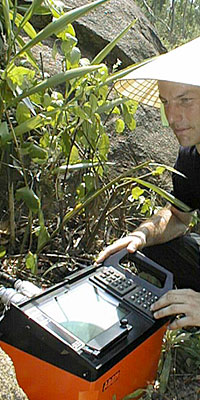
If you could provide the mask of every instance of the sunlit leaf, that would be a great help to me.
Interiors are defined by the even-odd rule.
[[[128,31],[129,30],[133,27],[136,22],[136,20],[135,20],[129,24],[119,35],[104,48],[92,61],[91,64],[96,64],[101,63],[104,59],[111,51],[116,45],[119,41]]]
[[[132,196],[133,199],[138,200],[138,199],[144,192],[145,191],[138,186],[137,186],[133,188],[131,192]]]
[[[18,31],[24,27],[30,19],[32,15],[36,12],[41,5],[43,1],[44,0],[32,0],[30,7],[27,10],[25,14],[18,25]],[[29,36],[31,37],[30,34]],[[18,32],[17,33],[18,35]],[[36,32],[35,33],[36,35]]]
[[[7,82],[11,90],[15,91],[18,87],[22,90],[24,90],[31,86],[35,75],[35,71],[34,71],[29,68],[24,67],[20,66],[16,66],[12,68],[7,75]]]
[[[76,8],[66,13],[59,18],[53,21],[49,24],[37,34],[35,38],[30,41],[15,55],[14,59],[18,57],[21,54],[34,46],[38,43],[41,42],[50,36],[54,34],[56,34],[62,31],[66,26],[68,24],[73,22],[87,13],[96,7],[108,1],[109,0],[98,0],[91,3],[87,4],[83,6]]]
[[[167,169],[163,166],[158,166],[160,167],[157,167],[155,171],[152,171],[152,175],[154,176],[158,175],[159,177],[162,173],[163,175],[163,172]]]
[[[102,159],[103,158],[105,160],[107,156],[110,144],[109,138],[107,134],[105,133],[103,133],[100,138],[98,142],[98,147],[99,153]]]
[[[0,258],[3,258],[5,256],[6,252],[6,250],[4,246],[0,246]]]
[[[32,252],[29,251],[29,252],[26,258],[26,268],[31,270],[32,273],[35,274],[37,273],[37,255],[32,253]]]
[[[66,72],[60,73],[53,76],[44,80],[40,83],[23,92],[23,93],[12,100],[12,105],[13,105],[25,97],[29,97],[33,94],[38,93],[43,90],[50,88],[52,88],[68,80],[73,80],[71,79],[79,78],[100,68],[100,66],[90,66],[86,67],[81,67],[72,69]]]
[[[138,178],[131,178],[131,179],[139,184],[143,185],[143,186],[147,187],[155,192],[168,201],[172,204],[173,204],[181,210],[185,212],[191,212],[191,208],[178,199],[174,196],[163,189],[162,189],[151,183]]]
[[[118,118],[115,124],[115,128],[117,133],[121,133],[123,132],[125,128],[125,124],[123,120],[119,118],[119,120]]]
[[[19,102],[16,108],[16,117],[18,124],[22,123],[29,119],[31,116],[30,110],[27,107],[23,102]]]

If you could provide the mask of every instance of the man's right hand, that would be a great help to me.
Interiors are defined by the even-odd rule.
[[[107,247],[102,251],[101,251],[96,260],[96,264],[101,263],[112,254],[121,250],[124,248],[128,248],[127,249],[130,253],[134,253],[137,250],[141,249],[145,246],[146,242],[146,239],[144,233],[140,231],[134,231],[134,233],[123,238],[119,239],[112,244]]]

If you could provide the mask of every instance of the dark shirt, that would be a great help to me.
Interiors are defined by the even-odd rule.
[[[196,209],[200,209],[200,155],[197,151],[195,146],[189,147],[182,147],[181,145],[179,152],[175,165],[175,169],[183,173],[187,177],[185,178],[181,177],[176,174],[173,174],[173,185],[174,189],[173,192],[174,196],[183,202],[194,210]]]

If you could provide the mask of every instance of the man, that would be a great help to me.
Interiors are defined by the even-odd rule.
[[[125,247],[131,252],[141,250],[152,259],[169,269],[174,273],[177,290],[172,290],[167,293],[152,305],[152,310],[156,319],[166,316],[175,315],[180,315],[180,317],[173,320],[169,327],[175,329],[190,326],[200,326],[200,253],[198,241],[199,237],[186,234],[192,219],[193,212],[186,213],[179,210],[172,205],[168,205],[150,219],[144,222],[131,234],[123,238],[118,240],[100,253],[97,262],[101,262],[111,254]],[[200,208],[200,86],[161,80],[157,82],[160,100],[164,106],[166,116],[169,123],[181,146],[178,158],[175,167],[182,172],[187,177],[185,178],[175,175],[173,179],[174,189],[174,195],[191,207],[191,211]]]

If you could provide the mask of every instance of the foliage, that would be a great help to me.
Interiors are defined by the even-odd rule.
[[[144,0],[140,1],[136,0],[136,2],[143,10],[147,17],[156,28],[158,32],[160,37],[169,49],[175,45],[181,44],[187,41],[194,39],[200,35],[199,19],[200,19],[200,0],[163,0],[159,1],[155,0]]]
[[[27,253],[26,266],[36,273],[38,254],[61,233],[63,249],[68,248],[65,238],[71,228],[68,224],[77,219],[85,224],[78,248],[89,250],[94,245],[101,226],[112,211],[117,214],[119,220],[123,221],[122,215],[124,207],[130,197],[132,188],[140,184],[150,189],[150,198],[139,196],[142,207],[141,214],[150,215],[155,208],[152,204],[152,193],[156,191],[168,200],[170,195],[138,178],[138,171],[144,172],[145,167],[148,171],[147,176],[153,174],[161,175],[166,168],[164,165],[159,172],[149,162],[130,169],[116,178],[110,180],[112,163],[108,162],[109,138],[106,127],[109,119],[114,120],[115,134],[123,134],[124,129],[135,130],[134,115],[137,109],[137,103],[132,100],[120,97],[112,92],[112,83],[138,66],[134,65],[117,72],[115,65],[110,73],[106,64],[102,63],[106,56],[127,31],[133,27],[134,21],[125,29],[91,61],[82,57],[72,22],[108,0],[97,0],[84,6],[65,12],[61,2],[34,0],[30,6],[18,6],[11,1],[4,0],[0,5],[0,38],[2,47],[0,93],[0,133],[1,167],[2,174],[6,169],[7,184],[8,208],[2,203],[4,215],[9,214],[10,236],[10,251],[16,251],[18,226],[16,221],[21,221],[20,215],[27,221],[19,250],[20,254]],[[53,75],[46,75],[34,55],[42,45],[42,41],[53,35],[55,39],[52,54],[55,61],[60,47],[62,55],[62,71]],[[43,14],[52,13],[52,21],[37,33],[30,22],[32,16],[38,13]],[[116,202],[116,192],[120,192],[122,202]],[[51,213],[52,203],[56,210],[56,216]],[[24,39],[24,31],[28,37],[28,41]],[[126,230],[126,224],[120,227]],[[5,248],[0,254],[5,254]],[[54,220],[58,214],[58,221]],[[171,197],[172,202],[177,201]]]
[[[27,267],[36,273],[37,269],[37,256],[48,243],[66,228],[67,223],[77,215],[85,223],[84,240],[87,244],[90,236],[94,239],[93,233],[98,231],[98,217],[105,203],[101,193],[114,189],[123,176],[109,183],[108,168],[109,137],[106,131],[106,121],[112,117],[115,121],[116,134],[122,134],[126,126],[133,131],[135,125],[134,114],[138,105],[132,100],[114,96],[111,90],[112,82],[119,76],[116,71],[110,73],[106,65],[101,63],[117,42],[133,25],[135,20],[112,42],[91,61],[82,58],[72,22],[108,0],[99,0],[78,8],[65,12],[60,2],[35,0],[28,6],[19,6],[11,1],[3,0],[0,5],[0,43],[1,47],[0,118],[1,171],[8,176],[7,182],[8,188],[3,187],[8,197],[8,209],[2,204],[4,216],[9,214],[10,236],[10,251],[15,251],[17,244],[18,221],[21,214],[26,221],[25,231],[21,241],[20,254],[27,250]],[[42,41],[53,35],[56,36],[52,53],[55,60],[60,47],[62,54],[62,71],[52,76],[46,76],[34,55],[36,46],[42,47]],[[52,13],[52,21],[37,33],[30,22],[32,16],[38,13],[43,14]],[[57,205],[58,223],[48,222],[45,202],[48,197]],[[28,42],[24,38],[24,31],[29,38]],[[5,254],[4,247],[0,254]],[[101,196],[100,202],[97,196]]]

